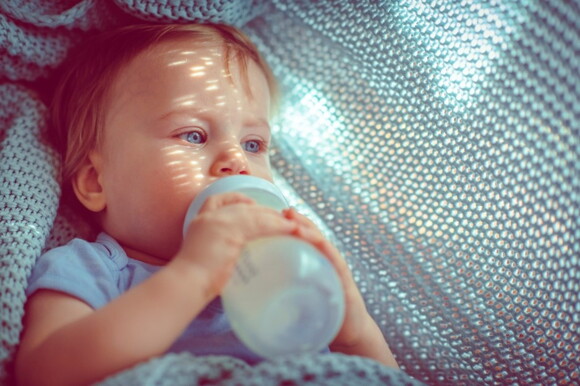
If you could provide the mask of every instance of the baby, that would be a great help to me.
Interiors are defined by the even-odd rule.
[[[228,193],[209,198],[182,238],[182,225],[188,205],[205,186],[222,177],[243,173],[272,181],[268,152],[270,137],[269,121],[276,105],[276,84],[271,72],[249,39],[232,26],[210,25],[135,25],[97,35],[72,55],[55,94],[52,110],[52,134],[63,157],[64,194],[74,196],[102,231],[94,242],[76,239],[41,256],[30,278],[23,335],[16,363],[17,380],[23,385],[92,383],[148,359],[169,352],[188,351],[197,355],[230,355],[254,364],[261,360],[237,340],[225,318],[218,297],[227,282],[246,242],[266,236],[291,235],[313,244],[331,261],[340,276],[345,293],[346,315],[340,331],[328,349],[332,351],[368,357],[390,366],[398,367],[381,332],[369,314],[344,260],[309,220],[292,209],[279,212],[259,205],[239,193]]]

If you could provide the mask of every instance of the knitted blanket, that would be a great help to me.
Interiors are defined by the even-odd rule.
[[[86,33],[131,21],[123,12],[146,20],[165,21],[217,21],[237,25],[243,24],[262,10],[264,5],[256,1],[175,2],[153,1],[118,1],[114,4],[107,2],[81,1],[68,8],[44,1],[11,1],[2,3],[0,17],[0,45],[2,64],[0,91],[0,287],[1,309],[0,384],[13,382],[12,366],[21,330],[27,278],[36,259],[43,250],[62,244],[74,237],[87,235],[91,229],[72,213],[57,212],[60,192],[58,177],[59,164],[55,152],[40,139],[45,126],[46,109],[39,95],[22,85],[29,81],[34,81],[44,76],[64,58],[68,49]],[[179,385],[212,384],[252,385],[297,384],[419,384],[404,373],[388,369],[372,361],[338,354],[298,357],[282,361],[266,362],[252,368],[244,362],[230,357],[197,357],[187,354],[163,356],[105,380],[104,385],[153,384]]]
[[[105,379],[103,384],[391,384],[416,382],[407,375],[431,384],[578,384],[580,380],[580,123],[580,5],[575,1],[465,1],[243,0],[130,0],[78,1],[3,0],[0,9],[0,383],[11,383],[12,368],[22,326],[26,280],[40,252],[92,231],[68,209],[58,207],[60,191],[57,156],[40,138],[45,126],[45,78],[63,59],[70,48],[94,31],[142,20],[167,22],[220,21],[242,27],[256,43],[280,81],[284,96],[280,119],[273,126],[272,162],[278,183],[293,206],[313,219],[344,254],[368,306],[404,371],[393,371],[366,359],[336,354],[298,357],[250,367],[233,358],[166,355]]]

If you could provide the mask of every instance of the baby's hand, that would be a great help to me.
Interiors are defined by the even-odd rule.
[[[351,347],[360,343],[369,327],[375,324],[366,309],[363,298],[355,283],[347,264],[338,251],[322,234],[314,224],[306,217],[298,213],[293,209],[289,209],[283,212],[286,218],[294,220],[298,222],[299,226],[293,234],[315,246],[333,265],[336,270],[341,281],[345,295],[345,318],[342,326],[332,343],[333,346]]]
[[[248,242],[258,238],[279,235],[291,235],[298,227],[298,222],[290,218],[285,218],[282,213],[266,207],[258,205],[251,199],[239,193],[226,193],[213,196],[207,199],[198,214],[190,224],[180,250],[175,258],[176,262],[187,262],[186,266],[191,267],[199,272],[197,276],[206,281],[203,285],[208,301],[220,293],[231,276],[235,265],[244,247]]]

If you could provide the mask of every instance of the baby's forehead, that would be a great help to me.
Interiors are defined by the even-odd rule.
[[[219,73],[223,77],[238,82],[246,82],[246,70],[247,65],[256,65],[243,59],[239,53],[226,52],[224,43],[220,41],[199,41],[183,39],[159,42],[140,53],[128,63],[122,71],[127,71],[127,67],[133,73],[149,74],[151,76],[155,76],[156,71],[171,71],[186,68],[192,77],[203,77],[210,72],[214,75]],[[243,66],[242,61],[246,62]]]
[[[232,86],[240,92],[239,97],[252,99],[259,96],[269,99],[269,88],[261,68],[255,63],[247,63],[248,67],[239,65],[239,59],[233,54],[229,59],[222,45],[218,44],[200,43],[181,39],[177,41],[169,41],[158,43],[138,55],[121,70],[109,91],[106,110],[109,116],[113,116],[130,104],[134,105],[138,100],[156,107],[170,101],[174,104],[195,104],[201,100],[214,101],[216,105],[224,102],[219,100],[223,87]],[[260,86],[263,82],[265,87]]]
[[[129,88],[146,86],[152,82],[155,83],[161,81],[170,73],[180,73],[185,76],[197,77],[202,78],[211,71],[213,75],[224,72],[225,55],[223,47],[217,43],[210,44],[183,39],[172,41],[165,41],[154,44],[138,54],[123,65],[113,82],[113,92]]]

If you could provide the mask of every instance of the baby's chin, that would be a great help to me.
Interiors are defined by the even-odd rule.
[[[157,250],[151,250],[151,248],[141,247],[134,247],[130,246],[122,245],[123,248],[128,257],[137,260],[141,261],[148,264],[160,266],[167,264],[175,255],[178,251],[178,247],[172,248],[173,247],[160,248]]]

